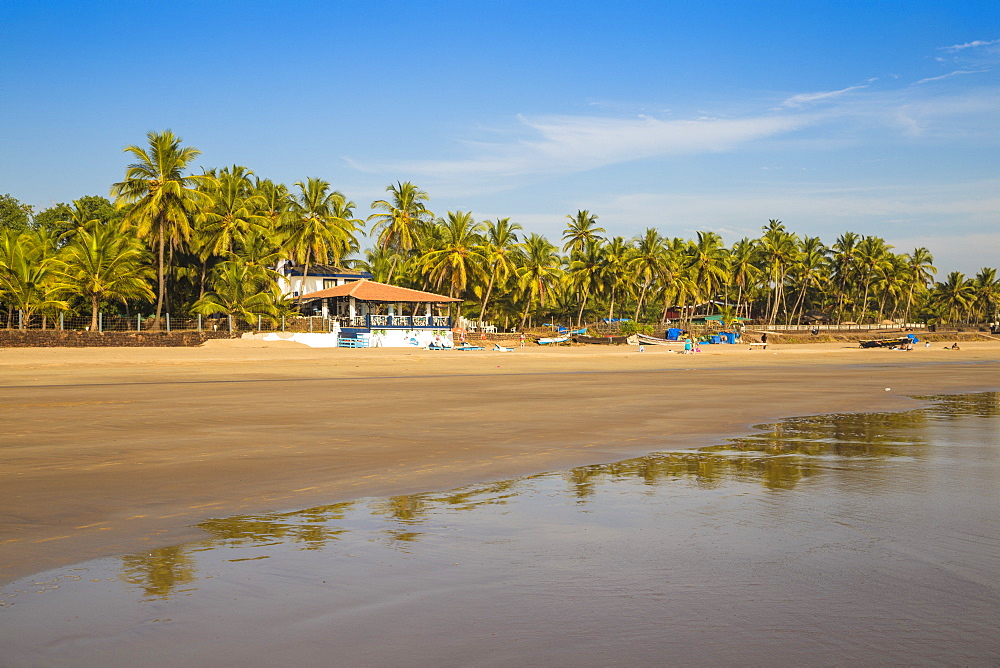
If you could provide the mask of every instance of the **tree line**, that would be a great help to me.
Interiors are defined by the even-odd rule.
[[[23,316],[89,313],[95,328],[99,311],[126,315],[151,313],[154,329],[165,312],[273,319],[296,312],[297,302],[281,292],[277,267],[283,259],[300,266],[306,276],[318,264],[365,270],[378,281],[460,297],[460,314],[520,328],[550,321],[581,324],[607,318],[657,324],[711,302],[726,318],[745,317],[768,323],[797,323],[820,314],[836,322],[883,322],[976,323],[999,319],[1000,283],[995,268],[982,268],[973,278],[954,271],[938,282],[931,252],[926,247],[899,253],[881,237],[844,232],[829,246],[818,237],[800,236],[775,219],[763,226],[759,238],[742,238],[728,247],[716,232],[698,231],[694,239],[663,236],[655,227],[634,238],[610,235],[586,209],[567,216],[566,228],[557,244],[507,218],[478,221],[467,211],[431,212],[429,194],[408,181],[388,185],[386,198],[370,203],[371,214],[361,219],[357,205],[322,179],[308,178],[288,186],[261,177],[242,165],[189,173],[200,152],[168,131],[148,133],[148,145],[125,148],[131,159],[122,181],[111,185],[109,197],[89,196],[37,212],[8,195],[0,196],[0,302],[10,327],[15,310]]]

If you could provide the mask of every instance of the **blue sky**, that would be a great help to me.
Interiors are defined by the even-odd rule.
[[[143,143],[146,131],[170,129],[203,152],[197,168],[243,163],[259,175],[290,184],[310,176],[326,179],[357,203],[362,218],[391,181],[410,180],[430,193],[433,211],[471,210],[478,219],[504,216],[558,241],[569,213],[589,208],[611,235],[635,236],[651,225],[669,236],[693,237],[696,230],[717,230],[728,243],[757,235],[769,218],[782,219],[790,230],[832,242],[844,231],[883,236],[901,252],[927,245],[942,273],[1000,266],[1000,2],[976,2],[525,2],[15,2],[0,2],[0,190],[41,208],[89,194],[106,195],[128,163],[122,147]]]

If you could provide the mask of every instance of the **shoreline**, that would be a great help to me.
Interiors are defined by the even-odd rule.
[[[0,508],[0,584],[59,566],[200,538],[199,520],[248,513],[306,508],[339,501],[455,488],[467,484],[614,461],[663,449],[697,448],[750,433],[755,425],[803,415],[908,410],[922,405],[914,396],[1000,390],[1000,342],[968,343],[958,352],[935,347],[910,351],[864,350],[839,343],[780,345],[750,352],[743,346],[708,346],[698,355],[682,355],[654,349],[528,348],[509,353],[372,349],[313,349],[235,340],[194,348],[0,349]]]

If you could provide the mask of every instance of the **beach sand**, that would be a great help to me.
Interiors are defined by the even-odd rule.
[[[1000,389],[1000,342],[968,342],[955,352],[938,343],[911,351],[863,350],[846,343],[773,345],[762,351],[742,345],[707,346],[690,356],[655,347],[534,347],[507,353],[374,349],[308,349],[288,342],[212,341],[199,348],[0,348],[0,582],[90,558],[128,553],[201,537],[195,523],[210,517],[308,507],[347,499],[446,489],[473,482],[617,460],[655,450],[699,447],[749,432],[753,425],[797,415],[910,409],[919,404],[912,396]]]

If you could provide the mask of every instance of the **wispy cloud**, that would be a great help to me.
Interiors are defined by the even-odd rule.
[[[392,164],[394,171],[448,178],[478,176],[510,177],[546,173],[572,173],[649,157],[722,152],[755,140],[791,132],[812,122],[810,115],[772,115],[739,119],[702,118],[691,120],[666,121],[648,117],[626,119],[582,116],[517,117],[523,133],[517,141],[505,143],[466,143],[478,156],[471,159],[410,161]],[[352,166],[367,171],[383,169],[387,166],[370,166],[352,162]]]
[[[982,70],[957,70],[946,74],[937,76],[924,78],[916,81],[914,85],[920,85],[925,83],[947,79],[961,75],[982,73]]]
[[[838,90],[798,94],[783,101],[782,106],[796,108],[811,103],[824,101],[839,97],[853,91],[867,88],[869,85],[856,85]]]
[[[962,51],[971,48],[975,48],[996,45],[1000,45],[1000,39],[996,40],[991,40],[987,41],[981,40],[976,40],[969,42],[945,47],[941,47],[941,50],[952,53]]]

